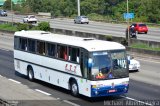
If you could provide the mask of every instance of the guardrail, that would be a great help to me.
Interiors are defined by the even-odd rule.
[[[117,37],[109,35],[104,35],[91,33],[83,32],[76,31],[63,29],[53,28],[52,28],[49,30],[53,33],[64,34],[72,36],[87,37],[91,37],[102,40],[111,40],[121,43],[125,43],[125,38],[121,37]],[[133,51],[146,54],[154,55],[156,56],[160,56],[160,51],[156,51],[150,50],[141,49],[133,48],[126,46],[129,51]],[[149,45],[151,47],[160,47],[160,42],[150,41],[141,40],[135,39],[131,39],[131,43],[141,43]],[[14,33],[14,31],[12,31],[0,30],[1,32],[6,33]]]

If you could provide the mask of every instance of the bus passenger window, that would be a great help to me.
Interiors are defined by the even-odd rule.
[[[26,51],[27,51],[27,39],[25,38],[20,38],[20,49]]]
[[[79,48],[69,47],[69,60],[75,62],[79,63]]]
[[[65,60],[68,60],[67,51],[67,46],[57,45],[57,57]]]
[[[45,55],[45,42],[37,41],[37,50],[38,54],[43,55]]]
[[[35,40],[31,39],[28,39],[28,51],[34,53],[35,53]]]
[[[53,44],[47,43],[47,55],[53,57],[55,56],[55,44]]]
[[[14,37],[14,47],[15,49],[19,49],[20,39],[19,37]]]

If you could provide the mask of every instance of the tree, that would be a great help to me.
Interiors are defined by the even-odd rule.
[[[7,10],[11,10],[11,0],[6,0],[3,5],[3,8]],[[14,7],[14,2],[12,2],[12,6]]]

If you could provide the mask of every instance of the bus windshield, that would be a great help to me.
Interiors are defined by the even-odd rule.
[[[97,80],[108,79],[119,78],[128,77],[127,64],[126,58],[126,54],[125,50],[113,50],[115,51],[111,51],[95,52],[91,53],[92,60],[91,75],[92,73],[91,78],[91,80]]]

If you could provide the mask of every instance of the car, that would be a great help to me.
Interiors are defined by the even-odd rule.
[[[140,62],[134,59],[134,57],[133,57],[128,54],[127,57],[129,65],[129,71],[139,71],[140,67]]]
[[[77,16],[76,18],[75,16],[74,23],[78,23],[82,24],[85,23],[89,24],[89,20],[87,16]]]
[[[37,23],[37,20],[35,16],[33,15],[28,15],[24,17],[23,20],[24,23]]]
[[[5,10],[0,10],[0,16],[7,16],[7,11]]]
[[[135,27],[135,31],[138,33],[143,33],[147,34],[148,32],[148,28],[146,24],[142,23],[133,23],[131,26],[133,25]]]

